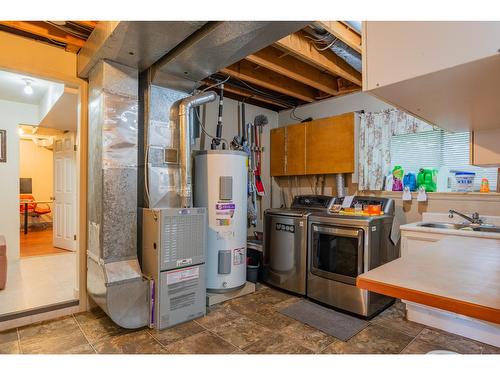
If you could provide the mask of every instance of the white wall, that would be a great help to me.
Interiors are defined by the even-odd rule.
[[[262,221],[260,211],[263,215],[264,210],[270,207],[270,196],[271,192],[270,181],[270,165],[269,152],[270,146],[269,142],[270,138],[270,129],[278,126],[278,113],[274,111],[252,105],[245,104],[245,116],[247,122],[253,122],[254,117],[260,114],[267,116],[269,123],[264,127],[262,137],[262,145],[264,149],[262,157],[262,178],[266,191],[266,195],[259,202],[263,203],[261,208],[258,202],[257,210],[257,227],[253,227],[249,228],[249,234],[253,234],[254,230],[262,231]],[[223,125],[223,136],[229,143],[238,132],[238,126],[240,126],[240,122],[238,106],[238,102],[228,98],[224,98]],[[205,122],[205,127],[208,133],[215,136],[218,112],[218,99],[216,101],[207,105],[207,110],[206,117],[202,114],[202,118]],[[200,140],[195,147],[202,149],[210,149],[211,138],[203,137]]]
[[[20,234],[19,211],[19,143],[18,126],[20,123],[29,124],[38,124],[38,106],[7,101],[0,100],[0,113],[3,115],[0,123],[0,129],[7,129],[7,163],[0,163],[0,233],[6,237],[9,260],[14,260],[19,258],[19,238]]]
[[[295,116],[304,119],[310,117],[314,119],[325,118],[355,111],[377,112],[388,109],[392,109],[392,106],[367,93],[359,92],[334,98],[327,99],[297,107],[294,112]],[[283,204],[289,205],[293,195],[304,194],[315,194],[311,186],[314,184],[313,177],[281,177],[272,179],[272,207],[279,207]],[[292,109],[279,112],[278,126],[281,127],[300,122],[292,117]],[[331,176],[327,176],[325,180],[325,187],[324,194],[331,195],[335,195],[335,179]],[[356,116],[355,139],[355,152],[357,155],[357,123],[358,119]],[[357,181],[353,178],[352,182]]]
[[[362,92],[358,92],[347,95],[341,96],[337,98],[331,98],[297,107],[294,114],[300,118],[313,117],[313,119],[317,119],[339,115],[345,113],[363,110],[370,112],[376,112],[393,108],[392,106],[367,93]],[[287,110],[285,111],[280,111],[279,114],[278,126],[284,126],[299,122],[291,117],[291,110]]]

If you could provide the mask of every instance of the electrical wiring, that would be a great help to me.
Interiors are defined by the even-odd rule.
[[[205,124],[201,121],[198,111],[194,110],[195,113],[199,122],[200,126],[202,130],[209,138],[213,139],[217,138],[206,131]],[[220,140],[224,142],[226,145],[226,147],[229,147],[228,141],[224,138],[220,138]],[[205,105],[202,106],[206,109]]]
[[[226,76],[228,77],[224,80],[220,82],[218,82],[212,85],[207,87],[208,88],[204,88],[204,89],[200,91],[203,92],[204,92],[210,89],[218,86],[227,82],[231,77],[230,76]]]
[[[52,26],[73,36],[79,38],[87,39],[88,35],[76,31],[64,26],[58,25],[56,23],[49,21],[45,21],[48,23]]]
[[[327,45],[327,46],[319,48],[315,43],[313,43],[313,47],[318,51],[324,51],[331,48],[337,42],[338,38],[334,38],[332,42]]]
[[[295,106],[292,110],[290,114],[290,118],[294,119],[292,120],[300,121],[304,121],[304,119],[299,117],[295,114],[295,112],[297,108],[297,106]]]

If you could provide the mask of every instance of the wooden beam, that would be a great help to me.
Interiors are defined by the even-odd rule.
[[[275,43],[278,47],[293,54],[307,63],[325,70],[335,75],[339,76],[348,80],[359,86],[362,86],[361,73],[356,70],[346,62],[331,51],[320,51],[316,50],[309,40],[305,36],[303,32],[297,32],[286,37],[280,40]]]
[[[337,21],[317,21],[321,26],[331,34],[358,52],[362,54],[362,41],[361,37],[358,33],[348,26],[341,22]]]
[[[263,96],[232,86],[226,83],[224,86],[224,91],[230,92],[245,98],[249,98],[254,99],[261,102],[267,103],[280,108],[284,109],[286,108],[291,108],[285,104]],[[214,83],[212,82],[207,82],[208,86]]]
[[[69,21],[77,24],[88,28],[93,29],[96,27],[97,23],[97,21],[85,21],[79,20],[81,21]]]
[[[272,47],[268,47],[246,57],[245,59],[277,73],[281,74],[302,83],[331,95],[336,95],[339,93],[338,84],[336,78],[327,73],[323,72],[308,64],[290,55],[285,54],[281,51]]]
[[[283,75],[275,73],[265,68],[258,67],[247,61],[243,60],[239,62],[221,70],[222,73],[265,88],[308,102],[312,102],[316,100],[316,94],[315,90],[308,86],[295,81]]]
[[[79,49],[85,44],[85,40],[72,36],[59,29],[52,26],[50,24],[38,21],[31,22],[25,21],[0,21],[0,24],[14,29],[19,30],[42,37],[66,44],[69,50],[77,51]]]

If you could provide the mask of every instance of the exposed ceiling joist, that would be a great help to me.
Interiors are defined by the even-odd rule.
[[[264,68],[256,66],[248,61],[243,60],[220,71],[223,72],[222,73],[241,80],[287,95],[308,102],[314,102],[317,98],[317,92],[312,88],[299,82],[292,80],[287,77]]]
[[[318,51],[306,37],[303,32],[297,32],[279,40],[275,44],[282,49],[293,54],[305,62],[318,67],[343,78],[359,86],[362,84],[361,73],[356,70],[333,52],[328,50],[322,51]]]
[[[74,37],[55,27],[47,23],[40,21],[29,22],[27,21],[0,21],[0,25],[2,25],[25,32],[62,43],[67,44],[67,50],[71,52],[77,52],[85,43],[86,40]]]
[[[321,26],[331,34],[342,41],[357,52],[362,53],[362,43],[361,36],[355,31],[347,25],[339,21],[318,21],[317,23],[321,25]]]
[[[90,29],[94,29],[96,27],[97,23],[97,21],[84,21],[80,20],[78,21],[70,21],[72,22],[82,26],[86,27]]]
[[[312,66],[289,55],[273,47],[268,47],[245,58],[250,61],[263,67],[321,91],[333,95],[339,94],[338,84],[336,78],[327,73],[321,71]]]
[[[225,86],[224,90],[231,93],[238,95],[245,98],[254,99],[261,102],[267,103],[280,108],[283,109],[288,108],[288,106],[272,99],[267,98],[263,96],[260,96],[256,94],[231,86],[225,85]]]

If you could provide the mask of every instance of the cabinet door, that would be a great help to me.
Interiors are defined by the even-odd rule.
[[[270,170],[271,176],[284,176],[285,174],[286,146],[285,141],[286,143],[286,127],[271,129],[270,134]]]
[[[478,166],[489,167],[500,167],[500,130],[494,129],[496,130],[485,130],[472,132],[471,137],[471,164]]]
[[[305,157],[306,149],[306,124],[296,124],[298,125],[286,126],[286,175],[304,175],[306,172],[306,161]]]
[[[403,231],[401,235],[402,235],[401,244],[401,257],[405,257],[409,255],[417,254],[426,250],[424,249],[433,243],[441,240],[446,235],[434,233],[416,232],[409,232]]]
[[[354,173],[354,113],[347,113],[342,115],[312,121],[306,124],[306,174]]]

